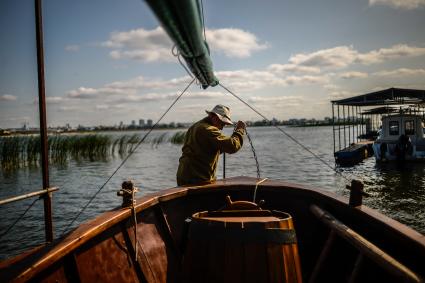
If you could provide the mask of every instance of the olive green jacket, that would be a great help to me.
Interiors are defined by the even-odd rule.
[[[219,156],[222,152],[229,153],[235,153],[242,147],[244,130],[240,129],[234,132],[230,137],[223,135],[221,131],[216,127],[212,125],[208,116],[192,125],[188,130],[185,136],[184,144],[182,150],[182,155],[179,160],[179,165],[177,173],[177,185],[193,184],[203,182],[210,182],[216,180],[216,172]]]

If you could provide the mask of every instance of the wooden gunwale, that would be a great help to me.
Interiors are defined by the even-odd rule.
[[[54,243],[41,248],[46,250],[40,259],[36,259],[30,267],[22,270],[15,270],[19,275],[15,280],[22,281],[30,278],[41,270],[45,269],[53,263],[63,258],[93,238],[114,226],[125,221],[131,217],[131,210],[126,208],[118,208],[104,213],[93,220],[80,225],[79,227],[65,236],[61,241],[57,240]],[[232,189],[243,191],[252,190],[257,179],[248,177],[235,177],[224,180],[220,180],[211,184],[201,186],[185,187],[178,187],[147,195],[137,199],[136,212],[139,213],[158,204],[185,197],[189,195],[206,194],[212,191],[217,192]],[[260,196],[261,192],[276,191],[277,188],[284,190],[290,190],[298,194],[309,194],[309,197],[315,199],[323,199],[335,206],[347,209],[348,202],[347,198],[338,196],[332,193],[311,187],[294,184],[278,180],[268,180],[259,187]],[[390,218],[385,216],[374,210],[365,206],[361,206],[354,208],[350,208],[352,213],[358,214],[360,216],[367,216],[371,219],[384,225],[389,227],[393,230],[398,230],[400,237],[408,238],[420,246],[425,250],[425,236],[402,224]],[[0,275],[8,271],[17,261],[12,259],[0,263]]]

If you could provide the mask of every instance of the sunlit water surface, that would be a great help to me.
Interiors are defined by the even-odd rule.
[[[348,179],[355,177],[364,181],[366,190],[370,195],[363,203],[425,234],[425,165],[419,163],[400,166],[390,164],[379,166],[372,157],[353,167],[337,169]],[[312,186],[344,196],[348,196],[348,190],[344,189],[349,182],[273,127],[248,128],[260,165],[261,176]],[[163,143],[156,146],[147,143],[141,145],[103,189],[72,226],[71,228],[101,213],[120,205],[121,200],[115,194],[124,180],[132,179],[141,190],[138,196],[176,186],[175,175],[182,146],[168,143]],[[50,185],[60,187],[59,191],[54,193],[53,202],[53,214],[55,237],[60,236],[73,218],[106,181],[123,160],[116,156],[103,161],[71,161],[65,166],[50,166]],[[37,201],[20,222],[6,235],[0,239],[0,260],[15,255],[44,241],[43,201]],[[307,127],[305,128],[284,128],[286,132],[302,143],[334,168],[332,131],[332,127]],[[40,168],[28,168],[10,172],[0,172],[0,199],[38,190],[42,187],[41,172]],[[248,139],[245,138],[242,150],[233,155],[226,155],[226,177],[239,176],[256,176],[256,166]],[[0,229],[2,234],[25,210],[35,199],[29,199],[0,207],[1,222]],[[158,130],[151,133],[151,139],[166,132],[171,136],[175,131]],[[220,159],[218,178],[222,177],[222,164]],[[231,128],[224,131],[230,134]],[[122,133],[106,133],[117,135]]]

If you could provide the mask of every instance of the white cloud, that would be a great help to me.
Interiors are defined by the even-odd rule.
[[[48,96],[44,99],[46,99],[46,103],[51,104],[59,104],[66,100],[66,98],[57,96]],[[34,99],[34,104],[38,104],[39,99],[38,97]]]
[[[98,90],[97,90],[93,88],[79,87],[78,89],[69,91],[67,94],[68,97],[73,98],[90,98],[94,97],[98,94]]]
[[[101,99],[105,100],[108,96],[108,101],[123,102],[121,103],[155,101],[167,99],[174,99],[180,94],[182,89],[189,81],[189,77],[187,76],[165,80],[161,79],[151,79],[140,76],[126,81],[116,81],[97,88],[87,87],[83,86],[68,92],[68,98],[87,99]],[[278,77],[275,73],[267,71],[243,70],[235,71],[223,71],[215,73],[224,86],[228,87],[237,92],[258,90],[266,87],[281,86],[318,84],[327,83],[329,79],[327,76],[296,76]],[[184,97],[188,99],[207,98],[213,98],[224,95],[224,91],[214,91],[189,91]],[[175,92],[161,93],[157,91],[172,90]]]
[[[396,77],[394,78],[404,77],[421,76],[425,77],[425,69],[412,69],[404,68],[400,68],[398,69],[389,71],[387,70],[377,72],[372,75],[374,75],[382,77]]]
[[[305,66],[293,64],[273,64],[268,67],[270,71],[278,73],[290,73],[288,72],[297,73],[312,73],[316,74],[320,73],[320,68],[316,67]]]
[[[238,29],[232,28],[227,28],[225,29],[215,29],[217,30],[210,29],[206,30],[206,35],[207,41],[211,50],[219,52],[224,54],[229,57],[243,58],[250,57],[252,53],[258,51],[263,50],[268,48],[268,44],[260,44],[256,36],[249,32]]]
[[[109,109],[109,106],[105,104],[100,104],[102,105],[97,105],[94,107],[98,110],[105,110]]]
[[[102,43],[103,46],[115,49],[109,53],[113,59],[128,59],[145,62],[162,61],[173,61],[175,60],[171,53],[172,42],[160,26],[152,30],[146,30],[142,28],[121,32],[116,32],[112,33],[108,41]]]
[[[72,90],[67,93],[67,96],[70,98],[89,99],[98,97],[100,95],[124,94],[131,92],[131,90],[125,89],[116,88],[112,87],[92,88],[82,87],[77,88],[79,89]]]
[[[298,106],[302,105],[305,101],[304,97],[298,96],[275,96],[269,97],[257,96],[253,96],[248,99],[248,102],[253,103],[274,104],[272,105],[280,104],[284,104],[287,106]]]
[[[343,68],[353,63],[357,56],[358,56],[358,52],[350,46],[338,46],[333,48],[320,50],[309,54],[302,53],[291,56],[288,61],[291,64],[299,66],[304,66],[320,68]]]
[[[405,58],[421,56],[425,56],[425,48],[421,47],[409,46],[405,44],[399,44],[387,48],[383,48],[363,53],[356,50],[351,46],[339,46],[327,49],[320,50],[309,53],[302,53],[296,54],[290,57],[287,64],[275,64],[268,66],[269,70],[276,72],[288,72],[292,71],[296,72],[313,73],[317,73],[323,69],[329,70],[345,68],[353,64],[360,64],[367,65],[379,63],[400,58]]]
[[[111,58],[116,59],[127,59],[145,62],[175,62],[175,59],[171,51],[173,44],[167,35],[160,26],[152,30],[146,30],[142,28],[126,31],[112,33],[108,41],[102,43],[102,46],[113,49],[110,53]],[[252,53],[267,48],[267,44],[260,44],[258,40],[254,34],[238,29],[209,29],[205,31],[210,50],[225,54],[227,57],[245,58],[251,56]]]
[[[129,80],[123,81],[118,81],[110,83],[105,85],[105,88],[112,89],[130,90],[141,89],[167,89],[179,87],[187,83],[189,77],[187,76],[167,80],[151,78],[146,78],[142,76],[137,77]]]
[[[173,56],[171,56],[169,48],[157,48],[159,49],[143,50],[127,50],[129,51],[114,50],[109,53],[111,58],[116,59],[129,59],[144,62],[157,62],[155,61],[171,62],[175,60]]]
[[[253,90],[265,87],[265,86],[280,85],[285,85],[284,80],[280,78],[274,74],[270,72],[265,71],[247,70],[239,70],[235,71],[221,71],[216,73],[216,74],[220,81],[225,85],[230,85],[239,91],[248,90]]]
[[[359,63],[367,65],[369,64],[378,63],[399,58],[403,58],[421,56],[425,55],[425,47],[420,47],[410,46],[403,44],[398,44],[400,45],[395,45],[389,48],[383,48],[376,50],[371,51],[367,53],[362,54],[358,54],[356,59]]]
[[[59,111],[72,112],[77,111],[81,111],[81,108],[76,106],[61,106],[60,108],[59,106]]]
[[[340,74],[340,77],[344,79],[363,78],[369,77],[368,76],[368,74],[363,72],[353,71],[350,72],[347,72]]]
[[[169,100],[176,99],[181,93],[169,93],[165,94],[153,93],[147,93],[149,94],[135,95],[131,95],[123,96],[107,101],[107,103],[112,104],[121,103],[119,104],[130,103],[137,103],[152,102],[164,100]],[[184,99],[212,99],[226,95],[221,92],[211,91],[207,91],[197,92],[189,91],[184,97]],[[105,105],[98,105],[97,109],[101,109],[102,106],[106,106]]]
[[[329,94],[329,97],[331,101],[333,100],[337,100],[346,98],[354,96],[359,94],[354,93],[350,91],[344,90],[340,90],[338,91],[334,91]]]
[[[420,7],[425,6],[425,0],[369,0],[369,5],[371,6],[380,5],[389,6],[396,9],[405,9],[407,10],[416,9]]]
[[[112,101],[114,102],[109,102],[109,104],[99,104],[95,106],[95,109],[99,111],[110,110],[115,110],[128,109],[128,105],[124,104],[117,104],[117,101]]]
[[[223,92],[219,91],[205,91],[195,92],[191,91],[184,97],[187,99],[214,99],[220,97],[226,96],[227,94]]]
[[[72,52],[76,52],[80,50],[80,46],[78,45],[69,45],[65,46],[65,51]]]
[[[285,79],[285,83],[288,85],[297,85],[316,84],[323,84],[328,82],[328,77],[324,76],[290,76]]]
[[[167,95],[154,93],[147,93],[149,94],[139,95],[130,95],[119,97],[118,99],[114,100],[114,103],[127,103],[142,102],[157,101],[165,99],[169,98],[168,97]]]
[[[133,97],[134,98],[129,98],[130,100],[135,98],[138,93],[142,91],[158,90],[173,89],[180,88],[188,83],[188,76],[166,80],[160,79],[151,79],[140,76],[138,77],[124,81],[117,81],[110,83],[98,88],[86,87],[82,86],[76,89],[68,91],[67,95],[69,98],[84,99],[93,99],[100,98],[104,99],[106,95],[107,96]]]
[[[13,95],[7,94],[2,95],[0,97],[0,101],[16,101],[17,99],[17,97]]]
[[[332,84],[326,84],[322,86],[324,87],[323,88],[329,91],[335,91],[339,89],[340,87],[338,85]]]
[[[46,102],[50,104],[58,104],[64,101],[64,98],[63,97],[59,97],[55,96],[53,97],[46,97]]]
[[[296,76],[285,76],[281,77],[272,72],[267,71],[245,70],[239,70],[235,71],[227,71],[217,72],[217,77],[224,83],[230,85],[238,91],[242,91],[255,90],[267,87],[280,86],[297,85],[310,84],[323,83],[328,81],[327,76],[302,76],[304,75]]]

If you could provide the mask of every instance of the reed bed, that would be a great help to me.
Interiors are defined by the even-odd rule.
[[[183,144],[184,142],[185,137],[186,133],[185,131],[179,131],[181,132],[176,132],[170,139],[169,141],[174,144]]]
[[[71,159],[79,161],[84,160],[92,161],[103,160],[113,157],[117,154],[122,158],[128,155],[140,143],[142,136],[139,134],[115,136],[100,134],[82,134],[78,135],[49,135],[48,140],[49,162],[53,164],[66,164]],[[41,158],[40,153],[41,144],[39,135],[22,136],[14,136],[0,137],[0,163],[3,170],[22,168],[28,166],[38,166]],[[162,133],[145,142],[150,144],[156,148],[161,144],[168,142],[174,144],[182,144],[184,140],[185,132],[177,132],[168,139],[168,133]]]

